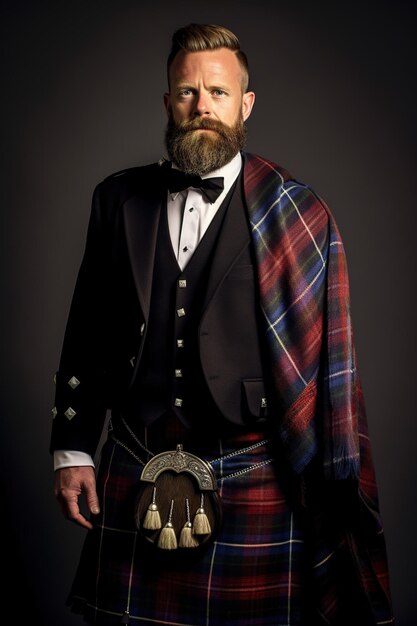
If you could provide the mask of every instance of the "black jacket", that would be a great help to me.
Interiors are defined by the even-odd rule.
[[[56,398],[50,450],[67,449],[84,451],[93,455],[99,441],[107,410],[119,408],[132,388],[139,365],[147,330],[156,239],[161,208],[167,193],[166,168],[157,164],[121,171],[105,179],[95,189],[85,251],[76,285],[65,335],[59,370],[56,376]],[[198,335],[200,359],[207,385],[220,412],[230,422],[241,423],[242,404],[246,405],[255,418],[264,419],[266,395],[263,372],[256,271],[250,252],[250,234],[241,188],[236,188],[222,228],[210,274]]]

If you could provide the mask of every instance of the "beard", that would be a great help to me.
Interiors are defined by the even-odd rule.
[[[165,136],[165,142],[169,158],[179,169],[188,174],[202,176],[222,167],[232,160],[235,155],[244,147],[246,140],[246,129],[241,114],[234,126],[228,126],[219,121],[200,117],[192,120],[183,122],[177,125],[170,114]],[[211,132],[198,132],[198,128],[213,131]]]

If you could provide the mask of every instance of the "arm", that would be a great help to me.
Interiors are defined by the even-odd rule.
[[[77,279],[65,333],[59,368],[55,378],[56,386],[54,417],[51,438],[50,450],[78,450],[93,456],[98,443],[105,420],[107,407],[106,388],[104,379],[106,368],[106,353],[108,329],[108,288],[107,277],[109,273],[109,229],[106,223],[105,212],[101,201],[99,184],[94,193],[92,210],[88,230],[85,251]]]
[[[56,394],[50,451],[54,453],[55,477],[55,495],[66,518],[90,530],[93,525],[80,513],[79,498],[84,494],[89,512],[94,515],[100,511],[96,488],[94,465],[92,458],[100,436],[107,410],[103,381],[106,365],[105,361],[106,335],[104,331],[106,320],[106,274],[108,267],[108,240],[99,195],[99,185],[94,194],[85,252],[77,279],[64,339],[59,370],[56,376]]]

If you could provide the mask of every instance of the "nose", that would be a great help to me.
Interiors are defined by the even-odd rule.
[[[197,94],[194,105],[194,117],[201,116],[207,116],[211,114],[211,112],[208,95],[201,92]]]

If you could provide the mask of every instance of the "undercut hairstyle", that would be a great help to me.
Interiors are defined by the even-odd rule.
[[[200,24],[192,23],[175,31],[172,37],[172,43],[170,52],[167,63],[168,85],[170,84],[169,74],[172,63],[177,53],[182,50],[186,52],[198,52],[222,48],[226,48],[236,53],[242,72],[242,90],[244,94],[248,90],[249,78],[249,72],[248,61],[245,53],[241,50],[239,40],[235,34],[225,27],[211,24]]]

